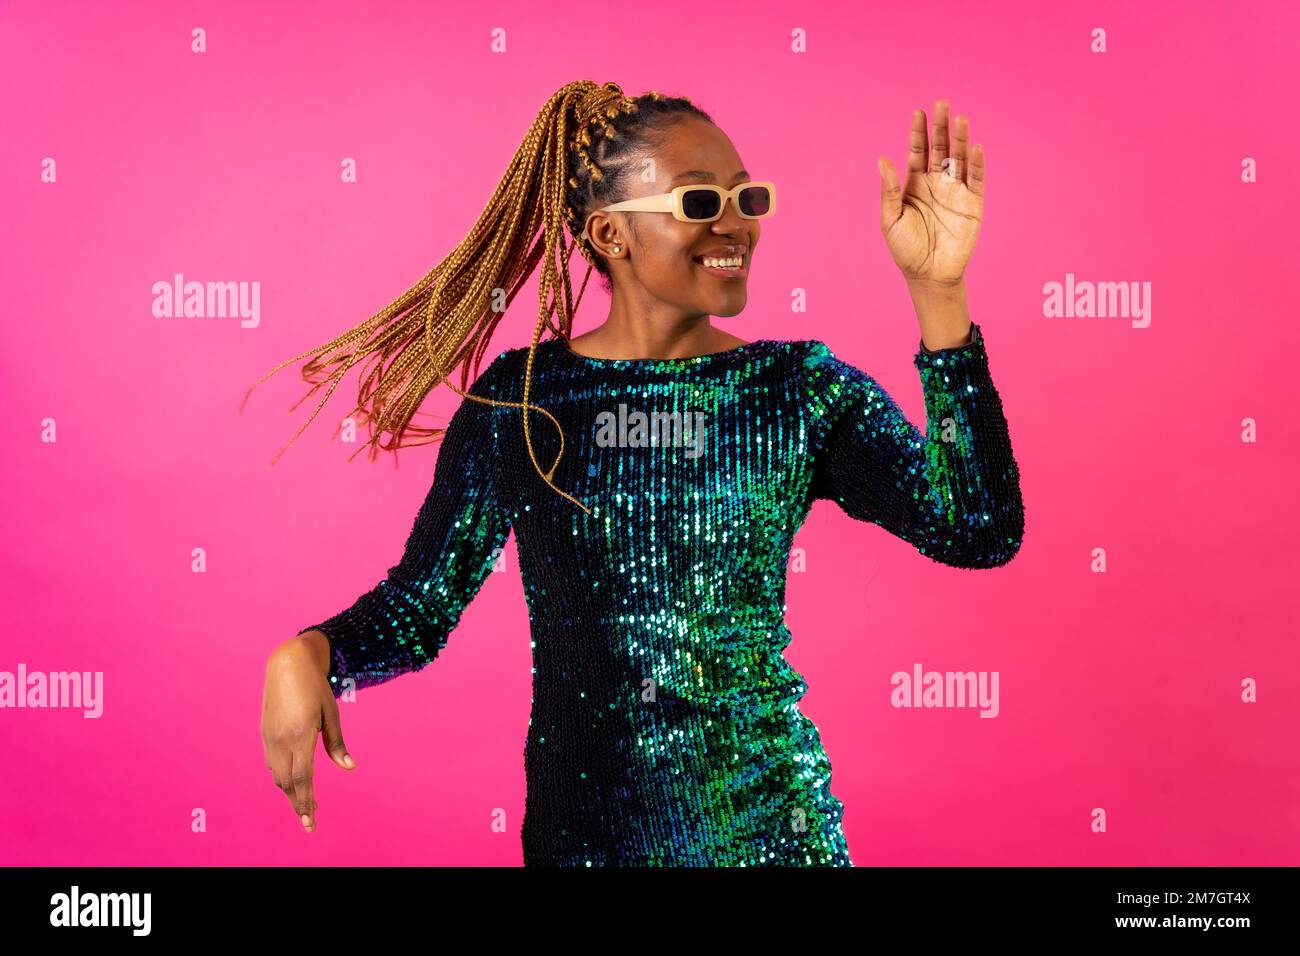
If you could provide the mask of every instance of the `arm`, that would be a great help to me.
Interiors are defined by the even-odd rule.
[[[822,342],[814,342],[806,362],[814,413],[821,420],[821,438],[813,459],[812,497],[833,499],[849,516],[880,525],[937,562],[958,567],[989,568],[1009,563],[1021,546],[1024,518],[1018,467],[1013,454],[1001,402],[990,377],[982,332],[973,323],[968,344],[929,352],[922,343],[913,361],[921,376],[926,408],[926,433],[911,424],[888,393],[868,374],[836,358]]]
[[[389,570],[386,578],[344,610],[298,633],[322,632],[328,642],[328,681],[335,698],[343,692],[342,680],[353,678],[359,690],[425,667],[439,654],[462,612],[481,587],[510,531],[509,517],[500,504],[493,406],[463,398],[441,439],[433,482],[409,534],[401,561]],[[488,382],[494,369],[488,368],[469,391],[493,398]]]

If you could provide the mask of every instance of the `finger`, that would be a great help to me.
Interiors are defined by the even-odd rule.
[[[273,777],[276,785],[285,795],[296,812],[297,807],[292,778],[292,767],[293,763],[292,752],[286,748],[279,748],[273,752],[270,759]]]
[[[920,109],[915,109],[912,115],[912,124],[909,137],[909,147],[908,168],[909,172],[922,172],[926,171],[928,148],[927,121],[925,112]]]
[[[943,172],[943,161],[948,158],[948,124],[949,120],[948,113],[949,105],[947,100],[937,100],[935,107],[935,118],[933,135],[931,139],[929,157],[929,172]]]
[[[355,769],[355,762],[348,752],[343,739],[338,705],[336,700],[332,698],[324,704],[322,737],[326,751],[334,762],[339,766],[348,770]]]
[[[965,170],[967,165],[968,155],[969,122],[966,117],[959,116],[954,119],[952,129],[951,162],[950,167],[952,178],[959,183],[965,183]]]
[[[315,747],[315,733],[309,736],[307,744],[293,751],[293,766],[291,776],[295,808],[305,829],[310,832],[315,829],[314,795],[312,791],[312,765]]]
[[[902,216],[901,190],[897,173],[890,160],[883,158],[878,160],[878,170],[881,176],[881,231],[887,233],[892,225]]]
[[[984,150],[982,144],[976,144],[971,151],[967,174],[967,185],[971,192],[980,197],[984,196],[986,166]]]

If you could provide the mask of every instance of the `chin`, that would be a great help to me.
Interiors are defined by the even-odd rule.
[[[710,314],[716,317],[725,318],[733,317],[743,312],[746,304],[745,298],[743,295],[738,301],[733,298],[733,300],[725,304],[720,303],[710,310]]]

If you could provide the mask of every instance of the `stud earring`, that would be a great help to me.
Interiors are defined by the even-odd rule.
[[[619,243],[615,243],[613,247],[614,253],[619,253],[621,250],[621,246]]]

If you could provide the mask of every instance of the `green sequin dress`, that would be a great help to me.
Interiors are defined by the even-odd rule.
[[[815,499],[830,499],[853,518],[877,524],[938,563],[967,568],[992,568],[1009,562],[1020,547],[1024,520],[1019,475],[979,326],[966,346],[915,354],[925,401],[927,430],[919,431],[871,376],[837,358],[823,342],[766,340],[695,358],[618,360],[583,357],[556,338],[538,344],[529,401],[553,414],[564,429],[564,451],[553,482],[593,510],[589,515],[544,484],[526,452],[520,411],[463,399],[441,440],[434,479],[396,567],[349,607],[316,625],[331,643],[330,686],[365,688],[417,670],[434,660],[514,530],[530,620],[534,671],[532,708],[524,754],[528,796],[521,832],[525,865],[850,866],[840,802],[830,791],[831,767],[816,727],[797,707],[807,685],[781,654],[792,637],[784,621],[786,570],[793,539]],[[521,401],[527,347],[504,351],[480,374],[471,391],[498,400]],[[561,442],[552,422],[535,410],[530,420],[534,451],[543,469],[553,462]]]

